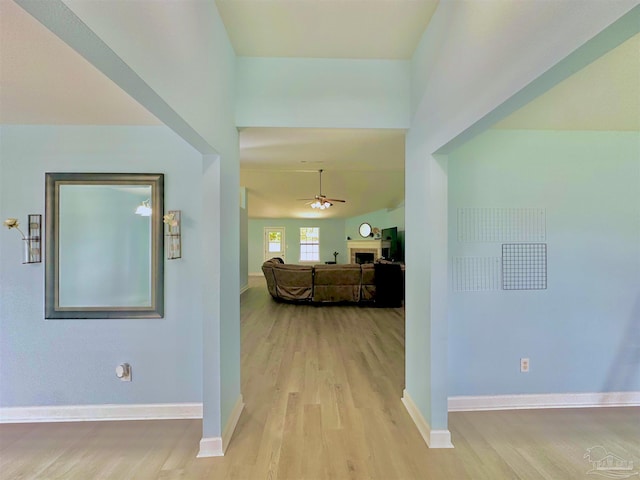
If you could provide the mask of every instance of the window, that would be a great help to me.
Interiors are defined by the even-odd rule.
[[[264,261],[275,257],[285,260],[285,227],[264,227]]]
[[[268,249],[269,253],[278,252],[282,250],[281,246],[282,242],[282,233],[277,231],[269,231],[268,234]]]
[[[320,260],[319,251],[319,227],[300,227],[300,262],[317,262]]]

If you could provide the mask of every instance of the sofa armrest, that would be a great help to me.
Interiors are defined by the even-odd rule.
[[[277,296],[282,299],[299,301],[311,299],[313,294],[313,267],[304,265],[284,264],[274,264],[272,267],[275,280]]]

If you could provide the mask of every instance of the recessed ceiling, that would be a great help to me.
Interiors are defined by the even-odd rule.
[[[215,0],[236,54],[240,56],[267,57],[381,59],[410,59],[439,2],[435,0],[370,0],[362,1],[334,0]]]
[[[100,72],[11,0],[0,0],[0,124],[82,124],[105,125],[158,125],[158,120]],[[437,3],[436,1],[400,0],[345,1],[217,0],[235,49],[239,54],[260,55],[259,49],[273,41],[269,48],[274,56],[309,55],[348,57],[391,57],[386,48],[399,42],[404,44],[402,57],[410,56]],[[494,128],[580,130],[640,130],[640,35],[637,35],[499,123]],[[242,38],[255,35],[254,22],[259,22],[266,37],[245,52]],[[364,33],[369,27],[384,18],[388,26]],[[337,34],[338,27],[326,27],[334,20],[343,28],[346,24],[349,33]],[[298,36],[283,42],[279,37],[289,30]],[[264,9],[270,15],[262,20],[258,18]],[[322,32],[331,32],[329,41],[321,37]],[[365,43],[369,52],[358,53]],[[298,53],[291,52],[291,48],[301,48]],[[362,41],[366,37],[375,37],[369,41]]]
[[[395,130],[354,130],[247,128],[240,132],[241,154],[241,181],[249,191],[249,210],[252,217],[301,217],[319,214],[295,199],[311,197],[318,193],[317,169],[324,168],[322,193],[349,201],[323,212],[322,217],[347,217],[398,206],[404,200],[404,132]],[[311,0],[218,0],[218,6],[236,53],[249,56],[363,58],[410,58],[436,6],[438,1],[399,0],[337,1]],[[12,1],[0,0],[0,124],[157,125],[159,121],[84,59]],[[640,130],[640,35],[637,35],[499,123],[496,128],[579,130]],[[161,9],[162,3],[150,2],[148,9]]]
[[[71,124],[90,125],[159,125],[159,121],[102,73],[15,3],[7,0],[0,0],[0,124],[34,124],[57,125]]]
[[[241,150],[241,163],[243,168],[279,170],[305,170],[323,168],[362,170],[402,170],[404,166],[404,130],[390,129],[330,129],[308,128],[244,128],[240,130]]]
[[[301,217],[344,218],[387,208],[395,208],[404,201],[404,145],[405,131],[399,130],[337,129],[252,128],[240,130],[241,184],[247,188],[249,216],[253,218],[292,218]],[[303,199],[313,198],[319,192],[334,198],[346,199],[346,203],[338,203],[321,213],[310,208]],[[322,192],[319,191],[319,169],[323,169]]]
[[[493,128],[508,129],[593,130],[616,131],[640,131],[640,33],[625,42],[574,74],[539,97],[496,124]]]

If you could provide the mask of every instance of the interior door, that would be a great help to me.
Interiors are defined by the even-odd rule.
[[[285,227],[264,227],[264,261],[274,257],[278,257],[283,259],[286,263],[285,252]]]

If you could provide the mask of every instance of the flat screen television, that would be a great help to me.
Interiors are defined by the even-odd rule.
[[[381,240],[390,242],[389,248],[384,248],[382,252],[383,257],[387,259],[396,261],[401,260],[398,242],[398,231],[397,227],[391,227],[389,228],[382,229],[381,234]]]

